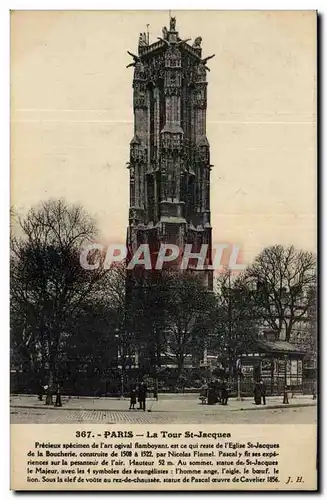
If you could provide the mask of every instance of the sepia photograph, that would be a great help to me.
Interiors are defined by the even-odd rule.
[[[268,426],[308,426],[316,436],[318,392],[317,304],[317,11],[117,11],[15,11],[11,12],[10,389],[10,418],[16,432],[27,433],[28,425],[37,424],[44,437],[50,424],[74,424],[79,438],[96,438],[89,425],[104,424],[115,437],[128,438],[121,427],[144,426],[144,437],[151,439],[155,425],[197,425],[200,435],[185,432],[184,438],[204,438],[207,424],[222,432],[226,425],[260,426],[262,433]],[[37,473],[52,474],[30,469],[32,486],[39,481]],[[181,438],[162,429],[161,438]],[[233,474],[222,468],[217,477]],[[45,444],[35,443],[36,449],[53,446]],[[310,456],[315,467],[315,448]],[[212,439],[231,437],[217,434]],[[294,482],[302,483],[302,474]]]

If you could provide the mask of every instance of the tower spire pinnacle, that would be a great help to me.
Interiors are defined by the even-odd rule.
[[[146,24],[147,30],[147,43],[149,46],[149,28],[150,24]]]

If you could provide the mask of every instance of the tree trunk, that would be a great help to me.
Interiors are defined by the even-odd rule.
[[[182,372],[184,367],[184,356],[182,355],[177,355],[177,360],[176,358],[177,364],[177,378],[178,384],[181,379]],[[183,387],[181,387],[183,393],[184,389],[184,384]]]
[[[235,357],[234,352],[231,351],[229,355],[228,364],[228,377],[230,381],[233,380],[234,372]]]
[[[177,370],[178,376],[179,378],[184,367],[184,360],[183,356],[177,356],[177,360],[176,358],[177,364]]]
[[[158,343],[156,347],[156,358],[157,368],[160,368],[161,366],[161,347],[159,343]]]
[[[288,323],[290,324],[286,324],[285,333],[285,341],[288,342],[290,341],[291,333],[292,333],[293,323]]]
[[[49,369],[48,378],[48,387],[46,391],[46,400],[45,404],[48,405],[53,405],[53,387],[54,373],[53,368],[51,368]]]

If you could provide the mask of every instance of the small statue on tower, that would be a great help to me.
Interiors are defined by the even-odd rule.
[[[200,48],[201,46],[202,41],[202,37],[200,36],[198,37],[196,37],[193,44],[193,48]]]
[[[140,33],[139,38],[139,46],[146,46],[147,44],[147,38],[146,33]]]
[[[176,17],[171,17],[170,20],[170,31],[175,31],[176,25]]]

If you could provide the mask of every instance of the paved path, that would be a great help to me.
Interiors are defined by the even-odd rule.
[[[196,394],[172,394],[170,395],[159,395],[158,401],[150,398],[147,401],[147,409],[153,412],[198,412],[209,411],[214,413],[219,412],[249,410],[263,410],[269,408],[274,408],[292,406],[296,407],[301,406],[309,406],[316,405],[316,401],[312,400],[312,397],[304,396],[298,396],[293,398],[289,398],[289,405],[283,405],[283,396],[278,396],[268,397],[266,407],[263,404],[258,406],[254,404],[253,398],[246,398],[242,401],[238,401],[234,398],[230,399],[227,406],[217,404],[212,406],[202,405]],[[129,400],[127,399],[75,397],[70,398],[62,397],[62,407],[56,410],[78,410],[128,411],[129,407]],[[11,407],[21,407],[54,409],[54,406],[46,407],[44,401],[38,401],[37,396],[22,395],[20,396],[11,396],[10,401]]]
[[[278,409],[268,408],[264,411],[227,411],[217,412],[209,411],[204,408],[196,412],[159,412],[91,410],[74,410],[68,411],[29,408],[11,408],[11,422],[26,424],[30,423],[51,424],[74,424],[78,423],[89,424],[199,424],[227,423],[232,424],[311,424],[317,421],[316,407],[294,407],[290,406],[283,409]]]
[[[212,406],[202,405],[199,401],[197,395],[172,395],[160,397],[158,401],[147,399],[147,412],[137,410],[129,411],[129,401],[109,398],[63,398],[63,406],[59,408],[45,406],[44,401],[38,401],[37,396],[11,396],[11,421],[19,423],[74,423],[78,422],[109,423],[200,423],[219,422],[242,423],[312,423],[316,417],[316,402],[312,398],[300,396],[289,399],[289,405],[282,405],[282,396],[267,398],[267,405],[256,406],[251,397],[241,401],[230,399],[227,406],[217,405]]]

